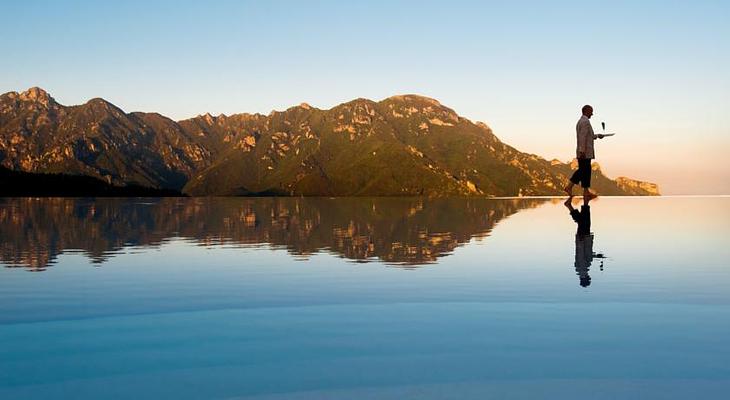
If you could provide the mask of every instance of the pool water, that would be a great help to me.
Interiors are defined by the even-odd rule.
[[[724,398],[730,388],[730,197],[601,198],[584,205],[580,197],[566,205],[563,199],[284,198],[0,199],[0,374],[0,399],[161,399],[381,399],[628,398],[647,399]]]

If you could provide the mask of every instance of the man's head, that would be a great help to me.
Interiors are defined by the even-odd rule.
[[[593,110],[592,106],[588,105],[584,105],[582,108],[582,114],[588,118],[592,118],[591,117],[593,114]]]

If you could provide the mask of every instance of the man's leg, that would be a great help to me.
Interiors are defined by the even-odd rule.
[[[581,177],[582,174],[580,165],[580,159],[578,159],[578,168],[572,175],[567,186],[563,189],[568,195],[569,197],[573,197],[572,190],[575,184],[577,184],[582,180]]]
[[[580,159],[579,162],[579,167],[583,172],[581,176],[581,185],[583,188],[583,194],[584,198],[593,198],[597,196],[589,190],[591,183],[591,159]]]
[[[569,197],[572,197],[573,195],[572,191],[574,184],[571,179],[566,187],[564,187],[564,191],[568,194]]]

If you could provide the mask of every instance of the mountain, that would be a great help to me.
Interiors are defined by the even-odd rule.
[[[0,96],[0,164],[10,169],[28,172],[63,173],[92,176],[103,180],[110,184],[122,185],[132,183],[148,187],[181,189],[195,169],[201,168],[209,157],[204,148],[197,146],[175,122],[156,114],[134,113],[128,114],[103,99],[93,99],[82,105],[67,107],[60,105],[47,93],[39,88],[32,88],[22,93],[9,92]]]
[[[94,99],[82,105],[66,107],[59,104],[41,88],[32,88],[22,93],[10,92],[0,96],[0,166],[28,172],[62,172],[96,177],[116,185],[131,184],[177,190],[194,195],[412,196],[483,196],[558,195],[572,172],[570,164],[521,152],[500,141],[485,123],[469,121],[433,99],[414,95],[394,96],[378,102],[360,98],[324,111],[304,104],[268,114],[203,115],[177,122],[155,113],[126,113],[102,99]],[[659,195],[656,185],[624,178],[611,181],[594,163],[594,189],[603,195]]]

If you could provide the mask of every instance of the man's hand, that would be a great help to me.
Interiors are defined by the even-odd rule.
[[[582,151],[578,153],[578,158],[585,158],[585,152]]]
[[[597,134],[597,136],[599,139],[603,139],[605,136],[602,134]]]

